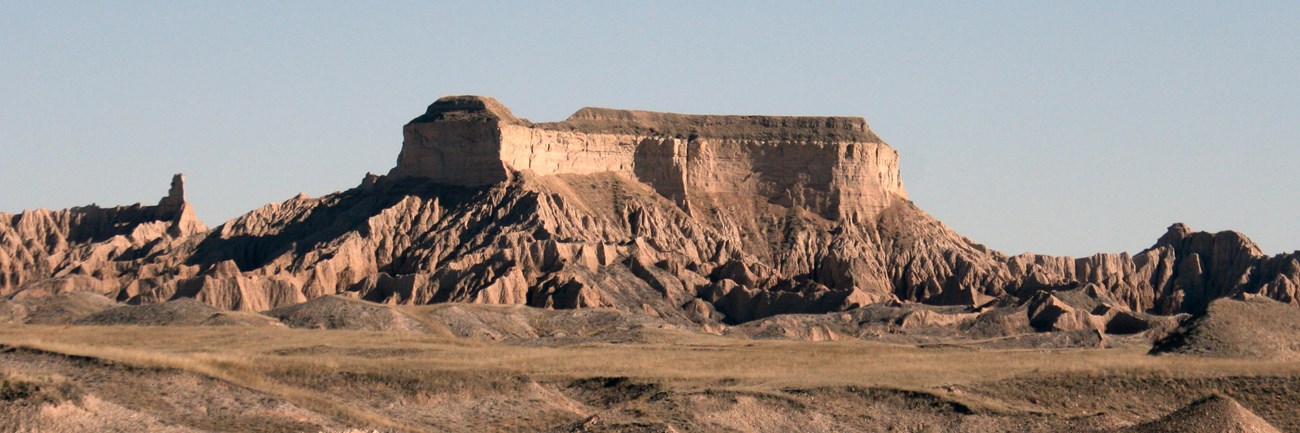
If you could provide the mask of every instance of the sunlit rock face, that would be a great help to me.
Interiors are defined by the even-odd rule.
[[[314,199],[303,195],[261,207],[209,230],[195,218],[179,175],[157,206],[94,207],[0,215],[0,300],[89,291],[132,303],[154,303],[188,297],[227,310],[266,311],[334,294],[393,304],[456,302],[528,305],[545,308],[611,308],[712,329],[782,314],[836,312],[879,303],[913,302],[969,306],[969,314],[1002,311],[995,322],[975,321],[983,330],[1080,332],[1147,329],[1164,325],[1149,314],[1198,313],[1215,299],[1244,293],[1262,295],[1295,305],[1300,287],[1300,253],[1267,257],[1250,240],[1235,232],[1204,233],[1176,224],[1150,248],[1135,254],[1100,254],[1080,259],[1029,254],[1007,256],[961,236],[910,202],[899,175],[898,153],[876,136],[861,117],[706,116],[585,108],[560,123],[535,123],[517,117],[491,97],[456,96],[439,99],[406,126],[397,165],[385,176],[367,175],[358,187]],[[898,324],[957,323],[957,317],[915,316]]]
[[[389,174],[394,177],[414,177],[463,186],[481,186],[509,180],[516,173],[526,172],[539,175],[619,173],[652,186],[656,191],[690,211],[691,202],[740,195],[762,198],[773,203],[804,208],[830,219],[859,222],[874,218],[895,198],[907,198],[899,173],[897,152],[879,139],[861,118],[845,117],[718,116],[688,115],[585,107],[563,122],[535,124],[518,118],[496,100],[482,97],[459,96],[442,98],[404,128],[404,144],[396,166]]]

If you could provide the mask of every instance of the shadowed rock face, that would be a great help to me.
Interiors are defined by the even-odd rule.
[[[1023,309],[1025,327],[1050,330],[1146,329],[1145,314],[1200,313],[1211,300],[1238,293],[1259,293],[1292,305],[1300,288],[1300,254],[1266,257],[1245,237],[1234,232],[1199,233],[1177,223],[1151,248],[1136,255],[1102,254],[1080,259],[1029,254],[1010,257],[960,236],[909,201],[898,171],[898,155],[857,117],[703,116],[588,108],[559,123],[534,123],[519,118],[492,98],[460,96],[440,99],[407,125],[396,167],[386,176],[369,176],[356,188],[318,198],[299,197],[266,205],[208,231],[194,219],[178,179],[159,206],[34,212],[0,217],[0,297],[30,297],[65,291],[91,291],[137,304],[189,297],[223,309],[265,311],[335,294],[387,303],[418,304],[456,301],[561,308],[611,307],[683,323],[740,323],[784,313],[825,313],[889,301],[978,306],[993,301]]]

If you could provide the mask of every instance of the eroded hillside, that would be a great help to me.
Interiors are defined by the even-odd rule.
[[[898,170],[898,154],[858,118],[688,115],[588,108],[559,123],[534,123],[516,117],[491,97],[442,97],[404,128],[404,142],[395,168],[385,176],[369,175],[356,188],[318,198],[299,197],[267,205],[209,230],[194,218],[179,178],[159,205],[27,212],[0,217],[0,295],[14,300],[85,290],[130,303],[154,303],[189,297],[224,310],[267,311],[336,293],[381,303],[422,304],[454,301],[559,308],[605,307],[655,316],[676,324],[732,325],[786,313],[826,313],[891,302],[968,306],[972,312],[1016,306],[1041,329],[1103,329],[1122,312],[1127,318],[1202,312],[1212,300],[1238,294],[1259,294],[1294,305],[1300,285],[1300,254],[1265,256],[1249,239],[1235,232],[1200,233],[1176,223],[1149,249],[1137,254],[1101,254],[1081,259],[1035,255],[1007,256],[960,236],[910,202]],[[1070,291],[1088,299],[1062,299]]]

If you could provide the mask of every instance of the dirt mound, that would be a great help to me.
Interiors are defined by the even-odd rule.
[[[1248,299],[1220,299],[1211,303],[1205,314],[1188,319],[1174,332],[1157,342],[1151,350],[1152,354],[1170,353],[1211,357],[1265,359],[1300,359],[1300,309],[1265,298],[1252,297]]]
[[[859,339],[901,344],[914,344],[926,347],[951,346],[985,349],[1039,349],[1081,347],[1090,348],[1111,346],[1111,340],[1098,329],[1036,331],[1030,326],[1029,309],[1023,305],[988,306],[980,308],[957,306],[934,306],[905,302],[899,303],[875,304],[841,313],[808,315],[804,314],[779,315],[730,327],[722,331],[722,335],[742,338],[817,341]]]
[[[66,292],[45,297],[0,301],[0,323],[51,325],[60,324],[68,324],[87,316],[118,306],[119,304],[101,295],[87,292]]]
[[[246,327],[282,327],[285,325],[273,318],[259,314],[246,312],[222,311],[210,316],[199,324],[201,326],[223,326]]]
[[[325,296],[311,301],[269,311],[264,314],[277,319],[293,328],[362,330],[378,331],[405,331],[426,332],[428,327],[416,319],[390,306],[335,296]]]
[[[978,314],[972,308],[961,306],[934,306],[905,302],[891,302],[874,304],[852,310],[830,314],[789,314],[774,316],[729,327],[721,334],[736,337],[758,339],[780,339],[818,341],[854,338],[905,343],[928,342],[935,338],[951,336],[974,320]]]
[[[1174,433],[1262,433],[1281,432],[1277,428],[1244,407],[1230,397],[1218,395],[1211,395],[1169,414],[1162,418],[1122,430],[1122,432],[1161,433],[1167,432]]]
[[[444,326],[455,336],[494,341],[509,339],[523,339],[540,337],[531,324],[527,308],[520,306],[490,306],[459,304],[442,304],[434,306],[407,308],[413,313]]]
[[[593,308],[565,310],[551,310],[519,306],[503,306],[454,303],[419,307],[408,307],[408,311],[438,326],[445,326],[450,333],[458,336],[491,341],[530,342],[534,344],[592,342],[635,342],[648,340],[646,331],[676,327],[663,321],[643,315],[610,309]]]
[[[648,332],[657,329],[672,329],[676,327],[658,319],[644,315],[609,309],[576,309],[572,310],[538,310],[543,313],[532,321],[533,326],[541,335],[556,338],[565,338],[609,342],[644,342],[649,340]]]
[[[140,305],[127,305],[102,311],[76,321],[75,324],[90,325],[186,326],[197,326],[216,314],[221,313],[218,309],[191,298],[181,298],[160,304]]]
[[[1105,348],[1114,346],[1111,340],[1103,333],[1096,330],[1078,330],[1076,331],[1060,331],[1019,334],[1010,336],[978,340],[943,342],[928,345],[924,347],[945,346],[965,347],[974,349],[993,350],[1039,349],[1086,348]]]
[[[810,341],[833,341],[845,338],[845,334],[854,331],[850,326],[840,326],[832,320],[827,320],[817,315],[780,315],[762,319],[726,329],[722,334],[728,336],[758,339],[780,339]]]

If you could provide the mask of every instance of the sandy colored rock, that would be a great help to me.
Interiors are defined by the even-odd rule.
[[[1075,258],[1027,254],[1010,257],[963,237],[910,202],[899,173],[898,154],[857,117],[706,116],[586,107],[562,122],[534,123],[517,117],[491,97],[458,96],[439,99],[406,126],[397,164],[387,176],[367,175],[356,188],[315,198],[303,195],[261,207],[208,231],[194,218],[179,174],[157,206],[90,207],[0,215],[0,296],[19,300],[84,290],[133,304],[154,304],[189,297],[222,310],[263,312],[337,294],[378,303],[402,305],[453,302],[525,305],[549,309],[608,308],[651,316],[679,326],[723,327],[780,315],[836,313],[892,301],[975,307],[1006,298],[1017,314],[988,314],[967,324],[975,332],[1008,335],[1032,314],[1043,331],[1112,329],[1129,333],[1144,314],[1201,313],[1214,299],[1250,292],[1295,305],[1300,284],[1300,254],[1265,256],[1250,240],[1235,232],[1202,233],[1176,223],[1146,251]],[[1026,306],[1046,291],[1056,298],[1037,308]],[[906,323],[922,323],[924,313]],[[1060,304],[1074,310],[1057,314]]]
[[[1030,301],[1028,305],[1029,325],[1040,331],[1064,331],[1099,330],[1105,329],[1103,319],[1092,314],[1087,311],[1070,305],[1056,296],[1048,292],[1040,292],[1037,296]]]
[[[168,195],[155,206],[134,205],[104,208],[94,205],[54,211],[40,209],[14,214],[0,214],[0,298],[34,298],[69,292],[91,292],[119,299],[123,291],[129,293],[136,290],[129,285],[137,279],[153,277],[164,268],[159,257],[205,235],[207,228],[195,217],[194,210],[184,199],[183,175],[174,176]]]

